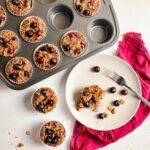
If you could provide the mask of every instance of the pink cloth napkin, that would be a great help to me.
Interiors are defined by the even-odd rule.
[[[148,108],[145,104],[141,103],[140,107],[135,116],[125,125],[117,129],[109,131],[96,131],[88,128],[82,125],[78,122],[75,123],[74,128],[73,136],[70,143],[70,149],[73,150],[95,150],[99,148],[101,148],[107,145],[116,141],[130,133],[143,123],[143,122],[148,116],[150,112],[150,108]],[[145,48],[143,40],[141,38],[141,34],[130,32],[132,33],[128,33],[123,36],[123,40],[119,43],[117,54],[118,56],[128,62],[135,70],[139,77],[142,87],[142,91],[143,97],[144,97],[150,101],[150,56],[146,48]]]

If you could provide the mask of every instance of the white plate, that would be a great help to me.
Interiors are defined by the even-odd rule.
[[[123,87],[118,85],[107,76],[107,71],[110,70],[115,71],[121,75],[126,79],[128,84],[136,91],[141,94],[141,88],[139,80],[134,70],[126,62],[119,58],[114,56],[104,55],[102,55],[98,54],[100,55],[95,55],[95,56],[83,61],[74,67],[69,76],[67,81],[66,88],[66,98],[68,106],[70,110],[73,115],[79,122],[88,127],[97,130],[103,130],[103,131],[115,129],[122,126],[128,122],[135,114],[140,104],[140,101],[138,100],[130,93],[126,96],[123,96],[119,94],[120,90],[125,88]],[[92,110],[86,109],[79,111],[76,110],[76,101],[78,100],[80,91],[84,88],[94,84],[96,84],[106,90],[114,85],[117,89],[117,93],[113,94],[111,94],[107,93],[104,97],[105,98],[101,101],[101,105],[99,108],[99,112],[93,112]],[[116,114],[114,115],[110,113],[108,118],[101,120],[96,118],[96,115],[101,112],[106,112],[107,110],[107,106],[109,106],[112,101],[118,99],[125,99],[125,104],[120,106],[121,107],[116,108]],[[101,69],[101,73],[95,73],[91,71],[91,67],[99,65]]]

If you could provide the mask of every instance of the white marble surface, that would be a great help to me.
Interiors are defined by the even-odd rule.
[[[72,133],[72,128],[75,120],[68,110],[65,100],[65,83],[70,70],[70,69],[57,73],[56,75],[45,80],[23,91],[15,91],[8,88],[0,81],[0,127],[0,150],[16,150],[16,146],[19,142],[23,142],[25,145],[24,150],[48,150],[49,148],[42,146],[35,137],[40,126],[44,122],[53,119],[61,121],[64,124],[67,131],[67,137],[65,142],[57,149],[62,150],[69,150],[68,146],[69,144],[70,137]],[[150,14],[150,10],[149,8],[150,4],[150,0],[112,0],[119,20],[121,34],[130,31],[134,31],[142,33],[144,40],[146,44],[146,47],[150,49],[150,35],[149,31],[150,23],[150,19],[148,18]],[[150,116],[139,128],[129,135],[120,140],[115,143],[103,148],[103,150],[150,150]],[[30,102],[30,96],[33,91],[42,86],[49,86],[53,88],[57,91],[59,98],[59,104],[57,108],[51,113],[47,115],[40,115],[34,112],[31,107]],[[105,51],[104,53],[110,54],[114,53],[117,46],[117,44]],[[32,136],[28,138],[25,134],[25,130],[32,130]],[[19,138],[15,138],[16,135]]]

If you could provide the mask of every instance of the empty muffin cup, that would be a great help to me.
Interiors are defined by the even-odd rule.
[[[35,92],[33,94],[31,98],[31,102],[32,106],[34,109],[35,110],[40,113],[45,114],[52,111],[55,107],[56,109],[57,101],[58,101],[57,96],[54,90],[50,88],[46,87],[43,87],[39,89]]]
[[[47,43],[46,43],[44,44],[43,44],[36,48],[36,49],[33,56],[34,61],[37,67],[43,70],[50,70],[56,67],[60,61],[60,54],[58,49],[55,45]]]
[[[58,5],[56,6],[55,6],[48,11],[47,18],[49,25],[56,30],[62,30],[68,28],[72,23],[74,18],[72,10],[67,6],[63,5]]]
[[[113,35],[113,28],[110,22],[107,21],[103,19],[98,19],[100,20],[95,20],[95,21],[89,24],[88,29],[88,34],[91,40],[96,43],[101,44],[108,42],[112,37]]]
[[[7,8],[10,13],[17,16],[24,16],[31,12],[31,11],[33,7],[33,0],[7,0],[6,3]]]
[[[82,35],[84,34],[78,31],[71,31],[69,32],[68,32],[62,36],[60,43],[61,48],[65,55],[72,57],[77,57],[81,55],[86,51],[88,43],[84,35]]]
[[[63,143],[65,139],[66,135],[66,131],[64,127],[60,122],[56,121],[51,121],[46,123],[41,127],[40,132],[40,139],[42,143],[43,144],[47,146],[53,147],[57,147]]]
[[[31,78],[33,71],[31,63],[26,58],[22,57],[15,57],[8,61],[7,65],[6,63],[5,72],[8,79],[12,82],[16,84],[21,84],[25,83]]]
[[[1,6],[0,7],[0,27],[1,27],[5,24],[6,20],[6,13],[5,9]]]

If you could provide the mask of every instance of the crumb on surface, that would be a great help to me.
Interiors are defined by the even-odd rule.
[[[112,106],[108,106],[107,109],[108,110],[113,114],[116,114],[116,108]]]
[[[123,99],[121,99],[120,102],[122,105],[125,104],[125,100]]]
[[[31,136],[31,132],[30,131],[26,131],[26,135],[29,136]]]
[[[24,144],[23,143],[19,143],[17,147],[22,148],[20,147],[24,147]]]
[[[116,108],[113,108],[111,111],[112,114],[116,114]]]
[[[105,118],[108,118],[109,117],[108,113],[105,113]]]
[[[110,111],[112,111],[113,107],[112,106],[108,106],[107,109]]]

